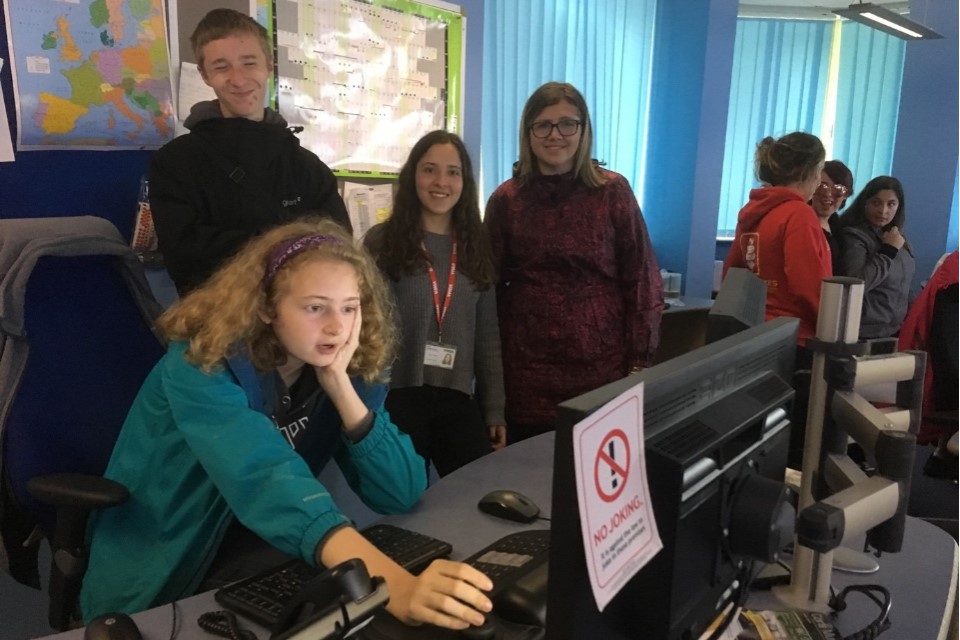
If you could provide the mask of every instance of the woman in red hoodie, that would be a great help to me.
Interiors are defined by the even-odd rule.
[[[735,238],[724,264],[724,274],[731,267],[747,268],[767,283],[766,319],[787,316],[800,319],[798,344],[803,345],[806,339],[815,335],[822,279],[832,275],[831,254],[815,212],[807,203],[819,185],[825,154],[823,145],[817,137],[803,132],[794,132],[777,139],[766,137],[758,144],[755,160],[757,177],[764,186],[751,190],[748,203],[739,212]]]
[[[787,465],[792,468],[801,469],[812,353],[803,346],[807,338],[815,335],[819,310],[821,281],[832,274],[831,252],[815,211],[807,204],[820,184],[825,155],[824,147],[818,137],[802,132],[794,132],[777,139],[766,137],[758,144],[755,161],[757,177],[764,186],[751,190],[748,203],[739,212],[735,238],[724,264],[724,274],[731,267],[747,268],[767,283],[766,319],[785,316],[799,318],[798,344],[793,384],[796,393]]]

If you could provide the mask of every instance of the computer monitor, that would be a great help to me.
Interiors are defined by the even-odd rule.
[[[727,273],[708,314],[706,332],[706,343],[710,343],[763,323],[765,319],[767,287],[766,283],[749,270],[741,268],[730,268]]]
[[[740,497],[745,479],[761,477],[783,489],[793,390],[790,386],[798,323],[796,319],[779,318],[677,357],[558,405],[551,517],[551,541],[546,638],[615,638],[696,639],[748,579],[744,549],[759,532],[762,546],[785,544],[792,534],[792,520],[783,528],[782,514],[763,515],[764,508],[746,507]],[[601,614],[590,589],[584,553],[574,471],[573,426],[640,381],[644,382],[644,430],[647,472],[652,505],[663,548],[650,562],[628,581]],[[780,537],[772,543],[764,536],[773,526]],[[750,512],[763,522],[751,521]]]

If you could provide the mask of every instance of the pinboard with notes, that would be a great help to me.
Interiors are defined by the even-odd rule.
[[[351,0],[300,2],[277,0],[275,8],[278,109],[290,124],[305,127],[299,137],[304,145],[326,161],[336,174],[373,177],[397,173],[414,143],[424,134],[437,128],[458,132],[460,119],[461,67],[463,56],[464,18],[453,4],[446,8],[402,0]]]

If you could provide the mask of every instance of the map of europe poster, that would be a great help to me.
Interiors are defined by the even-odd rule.
[[[174,114],[163,0],[7,0],[5,5],[18,123],[18,148],[22,150],[63,148],[110,149],[148,149],[160,147],[174,136]]]

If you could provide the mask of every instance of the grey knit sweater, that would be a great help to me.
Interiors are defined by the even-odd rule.
[[[442,343],[457,347],[453,370],[423,365],[426,342],[438,342],[438,329],[430,280],[426,271],[404,276],[398,281],[389,280],[399,316],[401,336],[397,359],[392,369],[390,383],[391,389],[427,385],[454,389],[477,397],[487,425],[505,425],[503,380],[500,339],[494,286],[485,291],[477,291],[471,279],[458,268],[451,302],[443,322]],[[424,232],[424,246],[433,257],[442,306],[450,269],[452,236]],[[383,225],[376,225],[367,233],[366,242],[370,247],[384,230]]]

